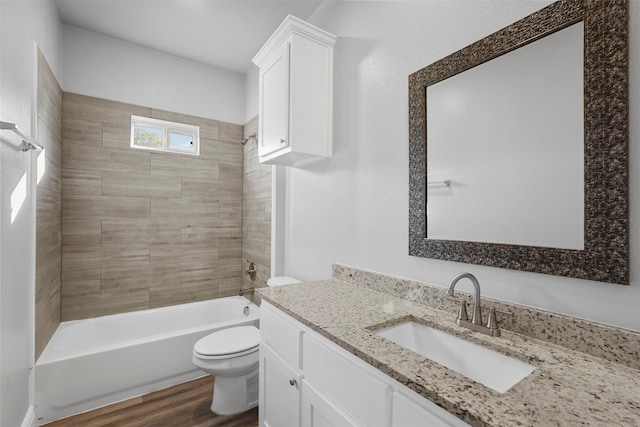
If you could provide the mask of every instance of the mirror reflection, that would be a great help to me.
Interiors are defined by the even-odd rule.
[[[582,250],[584,246],[584,192],[583,23],[580,22],[426,88],[427,121],[427,238],[455,240],[536,246]],[[440,185],[447,180],[451,185]]]

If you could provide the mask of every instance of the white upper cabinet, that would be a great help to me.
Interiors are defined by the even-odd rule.
[[[265,163],[297,167],[330,157],[332,156],[333,52],[336,36],[329,33],[295,17],[289,15],[252,60],[259,68],[259,108],[258,153],[260,162]]]

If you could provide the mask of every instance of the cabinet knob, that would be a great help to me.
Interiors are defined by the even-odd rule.
[[[297,384],[297,380],[293,379],[292,377],[290,380],[289,378],[289,384],[292,386],[296,386]]]
[[[280,143],[283,144],[285,143],[285,139],[280,139]]]

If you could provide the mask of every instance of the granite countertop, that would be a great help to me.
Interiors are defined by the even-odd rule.
[[[631,426],[640,425],[640,370],[503,329],[501,337],[489,337],[455,325],[456,313],[443,311],[373,290],[364,285],[333,279],[302,284],[259,289],[262,298],[360,358],[473,426]],[[537,367],[533,373],[502,394],[376,335],[371,330],[397,323],[411,317],[420,322],[532,364]]]

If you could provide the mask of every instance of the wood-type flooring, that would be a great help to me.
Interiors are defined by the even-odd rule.
[[[52,422],[45,425],[47,427],[248,427],[258,426],[258,407],[242,414],[230,416],[222,416],[213,414],[210,410],[213,382],[213,377],[208,376],[162,390],[77,415]]]

